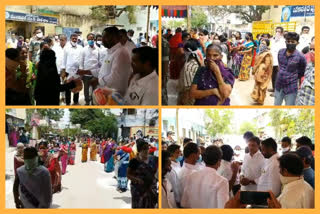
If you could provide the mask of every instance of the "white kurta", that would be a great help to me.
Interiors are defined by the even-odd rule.
[[[271,48],[270,48],[273,58],[273,66],[278,66],[278,54],[281,49],[286,48],[286,45],[285,40],[282,36],[279,40],[275,40],[275,39],[274,37],[271,41],[271,46],[270,44]]]
[[[257,151],[252,157],[249,153],[244,156],[244,160],[241,169],[241,174],[239,175],[242,175],[247,178],[251,180],[255,180],[256,184],[257,184],[259,180],[258,180],[261,175],[262,170],[264,166],[265,160],[264,156],[262,155],[260,151]],[[253,184],[250,184],[246,186],[241,186],[241,190],[244,191],[256,191],[257,189],[257,185]]]
[[[132,42],[128,40],[124,46],[126,47],[130,55],[131,57],[132,55],[132,50],[136,48],[136,45]]]
[[[265,163],[261,173],[261,175],[258,182],[257,191],[272,191],[276,197],[279,196],[281,189],[280,173],[278,157],[279,159],[279,157],[277,153],[270,157],[270,158],[265,160]]]
[[[284,186],[281,195],[277,198],[280,203],[282,208],[314,208],[314,197],[315,197],[313,188],[306,182],[305,182],[303,178],[302,177],[301,179],[291,182],[285,185]]]
[[[179,203],[180,203],[181,197],[181,192],[179,182],[179,174],[182,168],[181,169],[180,163],[172,161],[171,162],[171,168],[172,168],[170,172],[166,175],[168,182],[169,180],[171,185],[172,184],[174,194],[176,202]]]
[[[179,182],[180,190],[181,194],[183,194],[185,186],[186,186],[185,183],[187,176],[188,176],[193,173],[197,171],[199,171],[199,166],[197,165],[192,165],[185,162],[184,162],[181,170],[178,176],[179,176]]]
[[[79,70],[81,54],[83,47],[78,45],[74,46],[74,47],[71,45],[67,45],[64,49],[64,55],[63,62],[61,68],[61,69],[65,69],[67,74],[69,74],[68,79],[69,79],[73,77],[75,78],[79,78],[81,76],[77,75],[77,71]]]
[[[231,162],[225,161],[226,160],[221,160],[221,164],[217,171],[219,175],[220,175],[225,178],[226,178],[229,182],[232,178],[233,173],[231,167]]]
[[[136,74],[130,81],[130,85],[127,91],[124,99],[125,99],[126,104],[131,105],[158,105],[158,86],[159,80],[158,76],[155,71],[150,74],[140,79],[139,80],[140,74]]]
[[[129,78],[132,72],[131,63],[131,59],[128,50],[119,43],[107,50],[107,54],[101,67],[100,71],[98,75],[99,83],[99,87],[106,87],[114,89],[118,92],[124,97],[126,90],[127,92]]]
[[[97,76],[99,76],[98,75],[100,68],[100,50],[99,48],[95,46],[92,47],[88,45],[84,47],[81,53],[80,64],[80,69],[87,70],[89,70]],[[91,75],[85,75],[88,76],[93,76]]]
[[[164,185],[166,189],[166,191],[163,186],[162,189],[162,208],[177,208],[176,201],[174,195],[173,189],[171,184],[170,181],[166,180],[164,180]]]
[[[227,179],[219,175],[215,169],[206,167],[199,171],[195,172],[187,177],[186,182],[189,185],[186,185],[182,196],[181,202],[181,206],[185,208],[224,208],[225,204],[229,199],[229,185]]]
[[[56,44],[58,45],[54,45],[52,49],[55,53],[56,57],[56,62],[58,73],[60,74],[63,61],[64,57],[64,48],[67,46],[65,46],[62,48],[60,44]]]

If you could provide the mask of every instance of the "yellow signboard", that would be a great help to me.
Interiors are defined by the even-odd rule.
[[[296,22],[285,22],[273,23],[272,20],[268,20],[264,21],[256,21],[252,23],[252,33],[255,40],[257,34],[267,34],[274,35],[276,27],[280,26],[283,27],[284,31],[295,32],[296,28]]]
[[[158,128],[156,127],[149,127],[138,126],[134,127],[131,127],[130,131],[130,135],[131,137],[139,131],[140,130],[146,137],[147,135],[152,136],[157,138],[159,137],[158,132]]]

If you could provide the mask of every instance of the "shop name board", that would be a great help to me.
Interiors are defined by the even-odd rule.
[[[17,12],[6,11],[6,17],[5,15],[6,20],[10,20],[28,22],[42,23],[49,24],[58,24],[58,19],[53,17],[41,16],[42,15],[29,14]]]
[[[315,6],[313,5],[300,5],[296,6],[291,6],[291,17],[298,17],[311,16],[315,16]]]

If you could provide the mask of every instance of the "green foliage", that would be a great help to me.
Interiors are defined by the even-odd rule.
[[[240,18],[248,23],[252,23],[254,21],[261,21],[263,13],[264,13],[272,7],[268,6],[262,6],[251,5],[247,6],[223,6],[225,7],[220,9],[223,10],[228,13],[234,13],[239,15],[239,19]]]
[[[228,134],[231,132],[230,128],[232,117],[233,119],[233,112],[232,110],[210,109],[206,109],[205,114],[206,112],[206,116],[209,120],[210,121],[206,122],[206,128],[207,132],[210,136],[214,137],[218,134]]]
[[[91,12],[90,17],[93,19],[99,20],[102,22],[106,22],[110,20],[111,19],[115,19],[115,18],[120,16],[123,12],[127,12],[128,19],[130,24],[136,24],[136,16],[137,6],[127,6],[121,9],[117,9],[117,6],[104,6],[100,5],[98,6],[94,6],[90,8],[91,10]]]
[[[191,26],[197,28],[202,28],[208,24],[208,21],[207,16],[201,8],[197,7],[192,7],[191,16]]]
[[[48,119],[49,124],[51,119],[52,120],[58,121],[63,117],[64,113],[64,109],[26,109],[26,123],[29,123],[31,119],[32,115],[35,111],[40,115],[42,119]]]
[[[109,111],[111,110],[101,109],[70,109],[70,121],[74,124],[80,124],[82,129],[86,129],[92,132],[93,134],[97,135],[101,135],[107,137],[116,137],[117,129],[117,121],[115,115],[114,115]]]
[[[67,128],[63,130],[63,136],[72,136],[72,137],[81,135],[81,129],[79,128]]]
[[[136,24],[137,22],[136,18],[136,14],[135,14],[137,9],[136,8],[138,7],[134,6],[128,6],[126,7],[126,11],[128,14],[128,19],[130,24]]]
[[[241,135],[247,131],[249,131],[253,132],[253,133],[256,137],[258,132],[259,131],[256,123],[247,121],[243,122],[240,126],[240,127],[238,131],[239,134]]]
[[[175,20],[170,20],[167,22],[166,23],[164,26],[164,27],[169,28],[173,30],[179,27],[186,28],[187,26],[187,20],[185,17],[185,19],[178,21],[174,19]]]
[[[284,136],[288,136],[291,137],[291,136],[300,134],[305,135],[311,138],[314,138],[314,110],[312,109],[300,109],[296,110],[272,109],[269,114],[271,118],[271,122],[269,125],[274,127],[278,139]]]

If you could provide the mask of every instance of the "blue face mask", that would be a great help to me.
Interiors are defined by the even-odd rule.
[[[94,45],[94,41],[92,40],[88,40],[88,44],[89,46],[93,46]]]
[[[183,160],[183,156],[179,156],[176,160],[177,162],[181,162]]]
[[[198,158],[197,163],[201,163],[202,161],[202,155],[199,155],[199,160]]]

